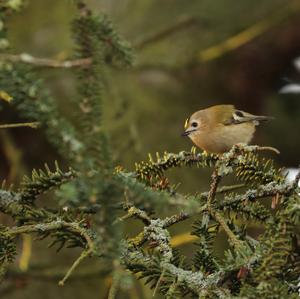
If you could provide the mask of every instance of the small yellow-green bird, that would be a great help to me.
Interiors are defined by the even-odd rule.
[[[215,153],[223,153],[229,151],[233,145],[240,143],[248,144],[252,138],[256,128],[260,121],[265,121],[273,118],[272,117],[266,116],[257,116],[237,109],[232,105],[216,105],[196,112],[189,117],[186,121],[184,127],[185,130],[182,135],[190,138],[196,146],[208,152]]]

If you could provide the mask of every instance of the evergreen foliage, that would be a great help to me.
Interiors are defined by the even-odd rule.
[[[83,251],[60,282],[61,286],[84,258],[89,257],[105,259],[110,265],[110,271],[120,271],[112,261],[117,259],[123,267],[135,274],[153,289],[168,298],[181,298],[186,295],[195,298],[297,298],[300,273],[299,233],[300,217],[299,174],[292,183],[286,181],[285,176],[269,161],[260,158],[260,151],[273,149],[256,146],[235,145],[228,153],[217,155],[197,151],[157,154],[156,160],[149,155],[149,161],[137,163],[133,173],[116,166],[112,156],[112,151],[102,124],[103,88],[103,74],[108,67],[124,67],[132,64],[133,50],[119,35],[106,14],[95,14],[81,1],[74,1],[78,11],[71,26],[75,47],[75,58],[86,62],[76,68],[78,91],[77,96],[71,103],[77,111],[78,124],[74,124],[60,112],[38,73],[36,68],[20,63],[3,60],[0,65],[0,76],[1,88],[13,98],[11,103],[19,113],[30,121],[38,121],[49,140],[69,164],[70,170],[64,171],[56,164],[54,172],[46,165],[44,170],[33,170],[31,177],[25,176],[18,190],[0,190],[0,212],[13,218],[13,226],[0,226],[0,271],[2,278],[16,256],[16,236],[25,233],[36,234],[38,239],[51,238],[50,246],[56,245],[57,251],[64,247],[79,247]],[[182,167],[212,168],[211,184],[207,192],[188,195],[180,194],[176,187],[170,184],[167,173],[168,169]],[[185,257],[172,247],[169,228],[193,216],[196,220],[190,233],[197,237],[193,261],[186,262]],[[142,223],[143,228],[139,234],[131,238],[125,238],[122,234],[122,222],[131,217]],[[51,195],[56,201],[57,209],[40,207],[35,200],[51,189],[57,190],[61,188],[58,192]],[[225,233],[230,247],[224,251],[224,258],[216,257],[215,246],[221,232]],[[14,2],[6,0],[0,3],[0,17],[3,23],[11,12],[20,7],[12,6]],[[263,234],[254,238],[248,231],[249,220],[259,223],[263,229]],[[221,186],[224,177],[234,176],[239,185]],[[1,51],[8,51],[6,45],[6,30],[3,26],[0,39]]]

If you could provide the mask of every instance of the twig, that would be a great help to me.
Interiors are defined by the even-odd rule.
[[[258,147],[257,150],[260,151],[265,151],[263,150],[275,152],[276,154],[280,154],[280,151],[277,149],[273,147],[267,146],[261,146],[263,147]]]
[[[217,190],[218,185],[221,179],[221,177],[222,176],[218,175],[218,171],[216,168],[213,172],[212,177],[212,182],[211,184],[209,194],[208,192],[207,205],[207,206],[209,210],[213,201],[214,201]]]
[[[129,203],[124,203],[123,208],[129,213],[121,218],[121,220],[123,220],[134,216],[135,217],[143,221],[146,225],[150,224],[151,220],[151,219],[147,214],[146,212],[137,208],[131,204]]]
[[[218,185],[221,179],[221,177],[218,173],[218,168],[215,168],[215,169],[212,175],[212,181],[208,195],[207,204],[208,211],[210,212],[211,216],[215,218],[215,220],[219,222],[219,223],[226,233],[234,246],[236,247],[240,247],[240,242],[233,233],[228,226],[223,218],[219,213],[220,212],[215,211],[212,206],[212,202],[214,201]]]
[[[248,145],[243,143],[239,143],[239,144],[234,145],[230,151],[228,153],[230,156],[236,154],[240,155],[246,152],[250,152],[265,151],[272,151],[276,153],[276,154],[280,154],[280,151],[277,149],[273,147],[267,146],[252,145]],[[224,153],[223,157],[225,155]]]
[[[203,50],[199,52],[198,56],[199,62],[205,61],[209,61],[218,58],[227,53],[234,50],[247,43],[266,32],[275,25],[282,21],[293,13],[297,12],[300,8],[298,0],[291,2],[286,6],[275,12],[268,17],[258,22],[252,26],[241,32],[233,36],[218,44]]]
[[[31,122],[27,123],[20,123],[10,124],[6,124],[0,125],[0,129],[14,128],[23,127],[28,127],[33,128],[35,129],[39,127],[40,123],[38,122]]]
[[[246,186],[244,185],[246,184],[237,184],[235,185],[223,186],[217,189],[216,193],[219,194],[230,192],[234,190],[240,189]]]
[[[65,275],[62,280],[59,281],[59,286],[63,286],[65,282],[69,277],[75,269],[82,261],[84,259],[89,256],[92,252],[91,248],[88,249],[83,251],[82,251],[81,255],[77,258]]]
[[[177,223],[181,221],[183,221],[187,219],[188,217],[189,219],[189,214],[187,213],[182,212],[176,215],[174,215],[170,217],[165,218],[163,227],[165,228]]]
[[[198,24],[198,20],[193,17],[184,17],[179,20],[174,24],[170,25],[170,26],[154,33],[143,39],[133,44],[134,48],[138,49],[142,49],[148,45],[159,41],[173,34],[174,33],[187,28],[188,27]]]
[[[22,53],[20,54],[0,54],[0,60],[3,60],[13,62],[20,62],[29,64],[42,67],[59,68],[85,67],[89,66],[92,62],[91,58],[86,58],[62,61],[53,59],[45,58],[38,58],[26,53]]]
[[[236,248],[240,248],[242,243],[241,242],[234,234],[231,230],[226,223],[224,219],[219,212],[215,211],[211,211],[211,215],[217,220],[225,232],[228,236],[234,247],[235,246]]]
[[[118,266],[114,273],[112,282],[111,286],[109,290],[108,299],[115,299],[117,295],[118,289],[119,289],[122,276],[121,270]]]
[[[152,297],[153,296],[154,298],[156,294],[159,287],[163,280],[166,270],[165,267],[164,270],[163,268],[160,276],[159,279],[158,279],[154,289]]]

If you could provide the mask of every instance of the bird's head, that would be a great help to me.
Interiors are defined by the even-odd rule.
[[[184,127],[184,131],[182,134],[182,136],[189,136],[190,138],[194,135],[198,133],[200,133],[203,128],[204,122],[205,124],[204,116],[202,112],[203,111],[199,111],[195,113],[185,121]]]
[[[184,128],[185,130],[182,135],[184,136],[188,136],[192,139],[197,135],[202,134],[206,135],[210,133],[210,132],[221,124],[224,125],[231,123],[234,116],[235,109],[233,105],[216,105],[211,107],[198,111],[193,114],[186,120]],[[242,113],[241,110],[237,112]],[[241,117],[245,115],[240,116],[235,117]]]

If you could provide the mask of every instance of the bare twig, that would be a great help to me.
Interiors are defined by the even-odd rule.
[[[167,269],[163,268],[160,276],[159,279],[158,279],[154,289],[153,294],[152,296],[155,297],[158,289],[160,285],[163,281],[164,277],[166,271],[165,270]]]
[[[221,179],[221,177],[222,176],[218,175],[218,172],[216,168],[213,172],[212,177],[212,182],[210,188],[210,190],[208,194],[207,203],[208,208],[210,208],[213,201],[214,201],[217,190],[218,185]]]
[[[200,51],[198,55],[198,59],[200,62],[213,60],[218,58],[225,54],[238,48],[249,42],[254,39],[263,34],[280,22],[281,22],[292,14],[294,14],[299,11],[300,6],[299,1],[295,0],[296,1],[291,1],[286,5],[273,13],[268,17],[262,20],[251,26],[245,30],[235,35],[230,37],[224,41],[208,48]]]
[[[29,64],[41,67],[60,68],[86,67],[90,65],[92,61],[91,58],[87,58],[71,60],[60,61],[60,60],[45,58],[38,58],[26,53],[23,53],[19,54],[0,54],[0,60],[8,61],[13,62],[20,62]]]
[[[6,124],[0,125],[0,129],[14,128],[23,127],[28,127],[33,128],[35,129],[39,127],[40,123],[38,122],[30,122],[28,123],[22,123]]]
[[[277,149],[273,147],[267,146],[261,146],[263,147],[258,147],[257,150],[260,151],[266,151],[264,150],[269,151],[271,151],[277,153],[275,154],[280,154],[280,151]]]
[[[236,247],[237,248],[241,247],[242,243],[234,234],[230,228],[228,226],[226,222],[219,212],[215,211],[211,211],[211,214],[215,219],[221,226],[229,238],[230,242],[231,240],[232,245]]]
[[[169,36],[178,31],[183,30],[191,26],[198,24],[198,20],[193,17],[185,17],[180,19],[175,23],[154,33],[139,41],[134,44],[134,48],[138,49],[142,49],[148,45],[159,41]]]
[[[119,264],[119,261],[115,261],[116,264],[112,279],[112,282],[109,290],[108,299],[113,299],[117,298],[117,295],[120,285],[123,275],[122,270]]]
[[[65,282],[70,276],[78,265],[82,262],[82,260],[89,256],[92,252],[91,248],[88,249],[83,251],[82,251],[81,255],[78,257],[67,272],[63,279],[59,281],[59,285],[62,286],[63,286]]]
[[[221,181],[221,177],[218,173],[218,168],[216,168],[213,173],[212,176],[212,182],[210,188],[210,190],[208,194],[207,205],[208,210],[212,217],[219,223],[226,233],[234,246],[236,247],[240,247],[240,242],[228,226],[226,222],[223,218],[219,212],[215,211],[213,207],[212,206],[213,201],[214,201],[217,190],[218,185]]]

